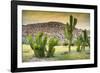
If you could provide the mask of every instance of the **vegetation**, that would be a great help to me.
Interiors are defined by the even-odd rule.
[[[48,42],[48,46],[47,57],[53,57],[54,55],[55,50],[54,45],[55,47],[58,43],[58,39],[54,37],[52,38],[50,38]]]
[[[75,18],[71,15],[70,18],[70,22],[69,23],[67,22],[64,29],[64,33],[65,37],[68,41],[68,46],[69,44],[68,48],[69,46],[69,53],[71,51],[71,47],[73,35],[73,32],[77,23],[77,19]]]
[[[34,55],[34,57],[40,59],[38,58],[42,59],[47,58],[45,59],[50,58],[51,58],[55,60],[69,60],[84,59],[89,59],[90,57],[90,53],[88,53],[90,48],[90,37],[89,37],[86,29],[82,31],[82,33],[76,38],[78,39],[73,39],[73,32],[75,29],[75,27],[77,23],[77,18],[75,18],[71,15],[69,20],[70,21],[66,23],[64,28],[64,32],[65,40],[62,44],[62,42],[58,42],[60,41],[55,37],[50,37],[50,38],[45,34],[42,32],[37,33],[34,37],[34,38],[30,35],[28,35],[25,39],[24,37],[23,46],[23,58],[24,60],[22,61],[28,61],[28,59],[31,59]],[[67,47],[69,48],[66,48]]]
[[[36,38],[31,38],[33,37],[29,35],[27,38],[29,42],[30,47],[33,49],[35,56],[39,58],[48,57],[53,57],[54,55],[55,50],[54,45],[55,47],[58,43],[58,39],[54,37],[49,39],[48,44],[48,46],[47,44],[47,36],[43,34],[45,33],[40,32],[34,37]],[[46,48],[46,44],[48,47],[48,49]]]
[[[43,60],[48,59],[47,61],[55,60],[72,60],[85,59],[89,59],[90,58],[90,54],[88,54],[86,53],[90,51],[88,51],[89,49],[90,48],[86,47],[86,51],[82,52],[75,52],[77,47],[78,46],[73,46],[71,47],[71,51],[75,51],[67,54],[64,54],[64,52],[68,51],[68,47],[67,49],[66,46],[56,46],[54,47],[55,49],[54,57],[49,57],[49,60],[48,57],[42,58],[45,59]],[[27,62],[32,61],[30,60],[36,58],[34,55],[34,53],[30,46],[31,45],[23,44],[23,62]],[[51,59],[52,60],[50,60],[50,59]],[[42,61],[42,60],[41,59],[41,61]]]
[[[81,49],[85,51],[85,48],[87,45],[90,46],[90,42],[88,36],[86,28],[84,31],[83,29],[82,38],[82,45]]]
[[[77,49],[76,47],[78,53],[79,52],[81,51],[81,44],[82,40],[82,36],[81,34],[78,38],[77,36],[77,42],[76,40]]]
[[[45,53],[47,41],[47,36],[44,36],[43,33],[39,33],[35,36],[34,41],[31,35],[30,37],[30,35],[27,37],[30,45],[34,52],[35,56],[41,58],[41,57],[45,57]]]
[[[87,32],[86,28],[85,30],[83,30],[82,34],[78,37],[77,38],[76,44],[77,46],[77,51],[79,52],[84,50],[85,51],[86,46],[89,46],[90,48],[90,40],[87,33]]]

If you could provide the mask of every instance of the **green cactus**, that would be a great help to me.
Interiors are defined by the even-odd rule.
[[[46,56],[45,53],[47,41],[47,36],[44,36],[44,34],[40,32],[35,36],[34,40],[32,37],[33,36],[28,36],[27,38],[32,49],[33,49],[35,56],[41,58]]]
[[[54,46],[58,44],[58,39],[54,37],[49,39],[48,44],[48,46],[47,44],[47,36],[42,33],[38,33],[33,40],[32,36],[28,35],[30,36],[27,36],[27,39],[31,48],[33,49],[35,57],[41,58],[46,57],[53,57],[54,55],[55,50]],[[48,47],[48,49],[46,48],[46,44]]]
[[[86,28],[85,30],[83,30],[81,35],[78,37],[77,38],[76,44],[77,46],[77,52],[84,51],[85,51],[86,46],[88,45],[90,48],[90,38],[88,36]]]
[[[69,23],[67,22],[64,29],[64,33],[65,37],[68,41],[68,43],[69,53],[71,51],[71,47],[73,35],[73,32],[77,23],[77,19],[75,18],[74,18],[71,14]]]
[[[47,53],[47,57],[53,57],[54,55],[55,50],[54,46],[58,44],[58,39],[56,38],[50,38],[48,42],[48,48]]]
[[[76,41],[77,49],[76,47],[77,52],[80,52],[81,50],[81,45],[83,38],[82,40],[82,35],[79,36],[79,38],[78,36]]]
[[[85,30],[87,29],[83,30],[82,39],[82,45],[81,49],[85,51],[85,47],[88,45],[90,48],[90,41],[88,37],[87,30]]]

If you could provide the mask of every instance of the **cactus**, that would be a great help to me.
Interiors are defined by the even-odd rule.
[[[78,53],[79,52],[81,51],[81,47],[82,39],[82,35],[79,36],[79,38],[78,36],[76,42],[77,48],[76,47]]]
[[[47,44],[47,36],[43,36],[45,35],[42,33],[38,33],[33,40],[32,36],[29,35],[27,38],[29,42],[30,47],[33,49],[35,57],[41,58],[46,57],[53,57],[54,55],[55,50],[54,46],[58,44],[58,39],[54,37],[49,39],[48,44],[48,46]],[[46,48],[46,44],[48,47],[48,49]]]
[[[85,48],[87,44],[90,48],[90,41],[87,34],[87,30],[85,30],[87,29],[83,30],[82,39],[82,45],[81,49],[85,51]]]
[[[53,57],[54,55],[55,50],[54,46],[58,44],[58,39],[56,38],[50,38],[48,42],[48,48],[47,53],[47,57]]]
[[[85,51],[85,47],[88,45],[90,48],[90,39],[87,34],[87,30],[85,30],[87,29],[83,30],[81,35],[78,37],[77,38],[76,44],[77,46],[77,52],[84,51]]]
[[[68,41],[68,43],[69,53],[71,51],[71,47],[73,35],[73,32],[77,23],[77,19],[75,18],[71,15],[70,18],[70,22],[69,23],[67,22],[64,29],[64,33],[65,37]]]
[[[35,56],[41,58],[46,56],[45,53],[47,41],[47,36],[43,36],[43,33],[38,33],[33,40],[32,36],[29,35],[27,38],[29,42],[31,48],[33,49]]]

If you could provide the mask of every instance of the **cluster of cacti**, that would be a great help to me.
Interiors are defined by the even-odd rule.
[[[48,48],[47,53],[47,57],[53,57],[54,55],[55,50],[54,46],[58,44],[58,39],[54,37],[52,38],[50,38],[48,42]]]
[[[29,43],[31,47],[34,51],[35,56],[38,57],[45,57],[45,53],[47,41],[47,36],[45,35],[44,37],[43,33],[39,33],[35,36],[34,40],[33,40],[32,36],[28,36]]]
[[[69,53],[71,51],[71,47],[73,35],[73,32],[77,23],[77,19],[75,18],[74,18],[71,14],[69,23],[67,22],[64,29],[64,33],[65,37],[68,41],[68,47],[69,45],[68,49],[69,47]]]
[[[55,52],[54,46],[57,45],[58,41],[57,39],[53,38],[51,38],[48,42],[48,49],[46,48],[47,42],[47,36],[43,34],[45,33],[42,32],[40,32],[33,38],[30,34],[27,38],[29,42],[30,47],[33,49],[35,57],[41,58],[44,57],[52,57],[54,54],[54,50]]]
[[[87,44],[90,48],[90,40],[87,33],[87,30],[84,30],[81,35],[77,38],[76,44],[77,46],[77,50],[78,52],[81,51],[85,50],[85,46],[86,48]]]

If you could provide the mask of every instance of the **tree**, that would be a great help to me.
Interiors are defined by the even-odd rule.
[[[77,23],[77,18],[74,18],[71,14],[70,19],[68,24],[68,22],[65,24],[64,31],[65,38],[68,40],[68,45],[69,53],[71,51],[71,47],[73,35],[73,32]]]

